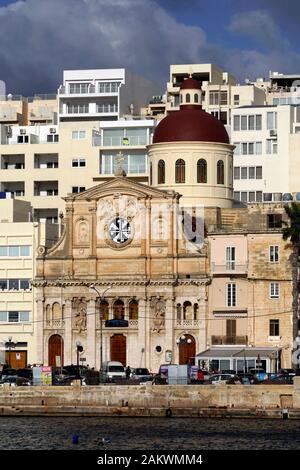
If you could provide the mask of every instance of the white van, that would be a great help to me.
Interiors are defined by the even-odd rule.
[[[101,381],[104,382],[113,382],[117,379],[119,379],[126,378],[126,374],[125,369],[121,362],[113,361],[107,361],[102,364],[101,377]]]

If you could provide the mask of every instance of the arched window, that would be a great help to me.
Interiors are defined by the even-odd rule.
[[[194,95],[194,102],[197,103],[198,103],[198,95],[196,92]]]
[[[165,184],[165,164],[164,160],[159,160],[158,165],[158,184]]]
[[[113,306],[113,315],[114,319],[119,320],[124,320],[125,314],[125,309],[124,302],[120,299],[116,301]]]
[[[51,321],[52,319],[52,312],[51,305],[47,304],[46,309],[46,321]]]
[[[99,310],[100,315],[100,319],[102,318],[103,321],[109,320],[109,305],[107,301],[106,300],[102,300],[100,304],[100,312]]]
[[[217,184],[224,184],[224,162],[221,160],[220,159],[217,163]]]
[[[191,320],[193,319],[192,306],[191,302],[187,301],[185,301],[183,305],[183,319],[186,320]]]
[[[198,320],[199,318],[198,319],[199,310],[199,306],[196,302],[194,305],[194,320]]]
[[[177,312],[177,321],[181,321],[182,311],[181,304],[177,304],[176,308]]]
[[[185,163],[183,159],[179,159],[176,161],[175,168],[175,182],[178,183],[185,183]]]
[[[197,182],[200,183],[207,183],[207,163],[205,159],[199,159],[197,163]]]
[[[131,300],[129,304],[129,320],[138,320],[138,301],[134,300]]]
[[[180,97],[180,101],[182,104],[183,100],[183,95],[181,93]]]
[[[191,99],[190,100],[190,95],[188,92],[186,95],[186,103],[190,103]]]
[[[52,319],[55,320],[61,320],[61,307],[59,303],[55,302],[52,306]]]

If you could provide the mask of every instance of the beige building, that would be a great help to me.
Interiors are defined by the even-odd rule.
[[[36,320],[34,308],[33,293],[31,282],[35,272],[35,265],[36,251],[39,244],[51,246],[58,235],[54,226],[43,225],[31,222],[31,206],[29,202],[19,201],[12,199],[0,199],[0,227],[1,231],[0,240],[0,363],[9,363],[14,368],[23,368],[28,364],[36,361],[36,338],[35,334]],[[14,346],[10,353],[5,344],[10,339]]]

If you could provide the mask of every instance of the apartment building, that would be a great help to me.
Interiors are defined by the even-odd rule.
[[[31,281],[34,276],[36,252],[37,248],[40,243],[46,246],[51,246],[57,238],[58,234],[55,225],[32,223],[31,218],[32,209],[30,202],[11,199],[0,199],[0,304],[0,362],[5,362],[18,369],[36,361],[35,340],[35,305]],[[10,352],[5,346],[9,339],[13,346]]]
[[[143,114],[161,119],[164,114],[179,110],[180,102],[180,88],[185,79],[191,76],[201,84],[202,90],[202,106],[205,111],[210,113],[226,125],[231,125],[231,110],[237,106],[250,105],[261,105],[265,104],[265,90],[261,89],[250,82],[245,85],[239,85],[231,74],[222,70],[214,64],[181,64],[181,65],[170,65],[170,76],[167,85],[166,95],[153,97],[150,101],[147,108],[142,110]]]
[[[300,160],[299,150],[300,138],[300,107],[289,105],[271,105],[267,106],[246,106],[237,108],[232,111],[233,119],[231,133],[231,142],[235,145],[234,162],[234,199],[244,203],[251,202],[264,202],[298,200],[300,199],[300,184],[297,170]]]
[[[64,208],[63,197],[70,193],[75,194],[112,177],[116,166],[117,154],[122,153],[124,160],[124,166],[128,175],[141,182],[148,183],[149,166],[146,147],[151,141],[154,123],[152,120],[123,119],[116,121],[106,121],[102,122],[90,121],[62,122],[58,125],[38,124],[31,126],[10,126],[9,131],[5,125],[0,126],[1,137],[0,156],[0,192],[4,193],[7,197],[30,201],[34,209],[35,220],[57,223],[59,214]]]
[[[97,121],[112,120],[116,120],[125,115],[139,115],[141,107],[145,105],[153,95],[159,93],[158,86],[140,76],[134,74],[124,69],[98,69],[96,70],[67,70],[63,72],[63,83],[59,88],[58,93],[59,121],[95,120]]]

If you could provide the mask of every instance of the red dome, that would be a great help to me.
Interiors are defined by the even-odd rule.
[[[180,87],[181,91],[183,89],[194,89],[201,90],[201,86],[199,82],[196,80],[192,78],[187,78],[189,79],[184,80]]]
[[[200,106],[189,106],[185,105],[178,111],[173,112],[160,121],[155,130],[153,138],[153,143],[173,142],[182,141],[197,141],[223,143],[229,144],[229,137],[223,124],[210,114],[202,110]],[[189,78],[186,82],[190,80],[195,81]]]

